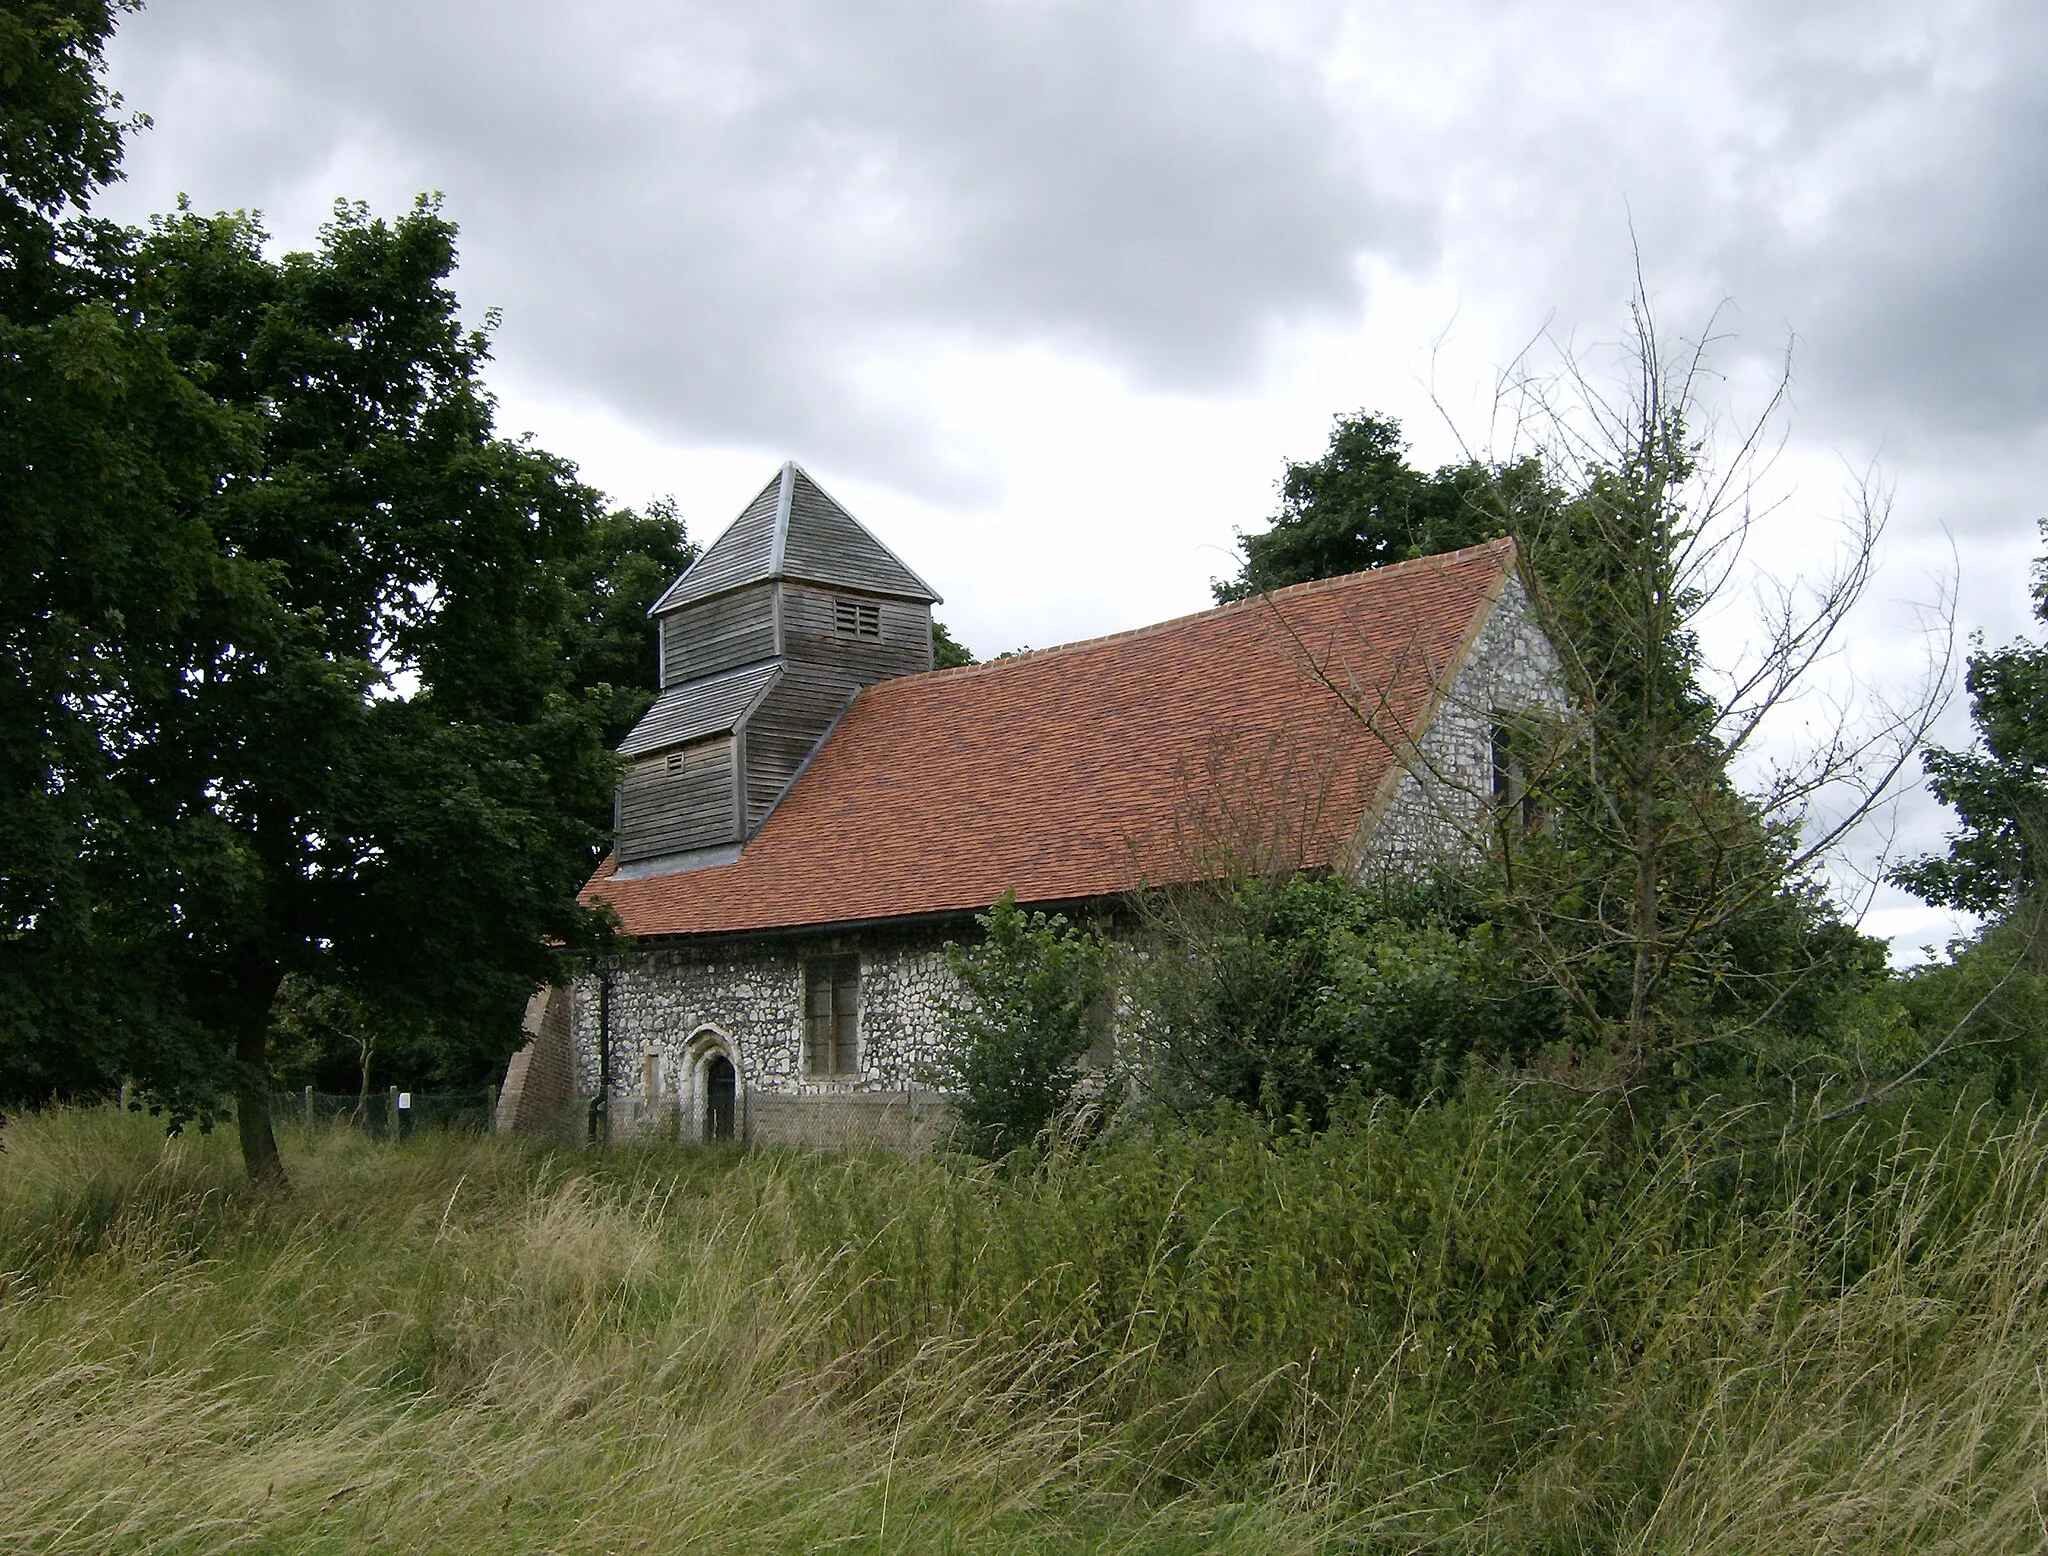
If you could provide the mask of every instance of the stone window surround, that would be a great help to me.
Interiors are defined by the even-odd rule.
[[[856,952],[835,950],[810,953],[801,959],[803,986],[799,1033],[805,1079],[814,1085],[842,1088],[857,1084],[865,1074],[866,960]],[[811,1002],[822,989],[828,1009],[826,1019],[830,1024],[831,1069],[814,1068],[815,1053],[810,1026],[814,1016]],[[838,994],[850,982],[853,993],[851,1012],[840,1011]],[[852,1026],[851,1043],[844,1043],[839,1030],[840,1021],[850,1018]],[[839,1064],[842,1046],[848,1049],[850,1062],[843,1066]]]

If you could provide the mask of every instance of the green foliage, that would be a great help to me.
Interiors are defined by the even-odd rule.
[[[407,1016],[376,1005],[345,985],[320,983],[302,975],[286,975],[272,1008],[270,1061],[277,1087],[288,1092],[309,1086],[322,1093],[366,1095],[393,1085],[412,1090],[492,1084],[502,1076],[502,1059],[494,1042],[483,1064],[461,1039],[466,1033],[443,1034],[430,1019]]]
[[[1782,1080],[1851,1038],[1845,1013],[1884,979],[1882,948],[1844,923],[1817,884],[1796,781],[1777,794],[1744,795],[1729,773],[1752,708],[1723,709],[1704,690],[1696,623],[1740,525],[1740,501],[1688,424],[1697,358],[1666,359],[1646,307],[1637,308],[1636,380],[1591,419],[1607,442],[1596,448],[1538,397],[1535,424],[1555,435],[1542,456],[1493,467],[1467,462],[1426,474],[1409,467],[1396,423],[1368,415],[1340,418],[1324,458],[1287,468],[1274,527],[1244,540],[1245,566],[1219,600],[1511,534],[1534,615],[1560,656],[1564,712],[1523,711],[1500,732],[1518,778],[1514,803],[1496,806],[1490,783],[1471,798],[1488,816],[1468,840],[1489,867],[1468,885],[1489,932],[1451,958],[1442,937],[1394,956],[1392,966],[1478,967],[1419,982],[1412,992],[1417,1012],[1434,1009],[1443,988],[1502,979],[1520,990],[1506,1039],[1484,1020],[1472,1024],[1484,1049],[1524,1055],[1552,1047],[1590,1083],[1683,1090],[1700,1077]],[[1318,1113],[1317,1068],[1339,1062],[1399,1095],[1434,1083],[1341,1055],[1351,1046],[1334,1035],[1387,1024],[1393,1000],[1368,978],[1330,985],[1322,969],[1340,959],[1332,946],[1304,956],[1286,933],[1224,938],[1245,967],[1214,982],[1264,992],[1183,1021],[1193,1032],[1238,1032],[1246,1058],[1222,1093],[1249,1100],[1261,1089]],[[1802,648],[1780,644],[1780,676],[1759,679],[1769,698],[1796,684]],[[1317,991],[1327,1018],[1322,1038],[1301,1013],[1297,985]],[[1424,1074],[1452,1072],[1421,1039],[1404,1045]],[[1501,1010],[1499,992],[1480,998],[1474,1010]],[[1562,394],[1587,387],[1567,369]]]
[[[1827,1065],[1855,1035],[1851,1013],[1887,979],[1887,946],[1846,922],[1826,891],[1790,868],[1797,833],[1770,823],[1711,760],[1683,741],[1665,752],[1647,811],[1657,867],[1650,983],[1638,1008],[1638,939],[1624,928],[1623,907],[1636,895],[1639,855],[1612,819],[1630,794],[1626,770],[1572,761],[1570,750],[1544,764],[1535,789],[1543,824],[1525,832],[1514,815],[1501,817],[1486,889],[1517,979],[1533,992],[1548,993],[1558,1013],[1558,1037],[1591,1075],[1620,1073],[1661,1093],[1710,1077],[1719,1086],[1778,1088],[1816,1062]],[[1647,1018],[1648,1049],[1630,1049],[1631,1017]]]
[[[972,651],[952,637],[945,625],[934,619],[931,629],[934,669],[949,669],[970,666],[978,662]]]
[[[1979,644],[1968,660],[1966,681],[1977,738],[1974,748],[1961,751],[1935,747],[1924,757],[1932,792],[1957,813],[1962,826],[1950,837],[1947,856],[1926,856],[1898,870],[1894,879],[1930,902],[1988,915],[2002,915],[2041,885],[2043,848],[2048,835],[2048,647],[2020,641],[1992,652]],[[2033,591],[2036,617],[2048,622],[2048,556],[2035,563]],[[2041,530],[2048,540],[2048,519]]]
[[[2035,1104],[2048,1096],[2048,975],[2031,924],[2002,919],[1985,926],[1977,935],[1951,943],[1946,960],[1927,963],[1900,975],[1892,992],[1907,1039],[1892,1062],[1901,1069],[1947,1039],[1946,1049],[1926,1071],[1929,1085],[1982,1087],[2001,1103]]]
[[[564,573],[577,604],[563,642],[569,663],[568,685],[575,692],[596,692],[606,704],[600,734],[607,748],[614,748],[655,698],[659,685],[659,632],[648,612],[697,554],[672,498],[650,502],[644,511],[617,508],[594,517]],[[608,795],[602,813],[588,819],[601,828],[610,827]]]
[[[1518,507],[1540,491],[1540,476],[1533,465],[1516,465],[1497,471],[1472,461],[1447,465],[1432,474],[1411,468],[1398,421],[1363,411],[1336,418],[1326,454],[1314,461],[1287,463],[1280,484],[1281,505],[1268,530],[1238,538],[1244,557],[1238,577],[1212,586],[1218,603],[1245,598],[1263,591],[1464,547],[1506,534]]]
[[[158,221],[133,258],[132,286],[143,318],[194,380],[257,427],[259,445],[197,510],[215,557],[153,684],[129,687],[141,731],[120,764],[136,812],[173,849],[200,838],[219,853],[202,880],[178,874],[179,916],[166,948],[185,1004],[235,1062],[242,1086],[258,1084],[272,999],[287,972],[348,989],[391,1011],[508,1048],[523,995],[555,967],[550,946],[590,943],[595,925],[572,900],[602,841],[594,825],[612,781],[601,698],[571,688],[563,645],[578,624],[570,568],[582,559],[599,501],[560,460],[495,436],[480,376],[488,341],[456,319],[453,228],[426,201],[395,223],[340,205],[316,252],[269,259],[251,218],[180,213]],[[175,1109],[205,1105],[142,1066],[136,1077]]]
[[[252,218],[178,212],[138,236],[91,221],[84,204],[117,171],[122,128],[98,76],[114,7],[12,6],[0,21],[0,222],[8,242],[1,304],[0,639],[10,669],[0,693],[0,1097],[88,1093],[128,1076],[175,1116],[211,1117],[227,1091],[261,1094],[273,997],[288,973],[434,1030],[469,1054],[509,1047],[525,990],[555,969],[557,948],[594,943],[601,928],[573,899],[597,852],[612,778],[603,699],[572,681],[568,647],[586,623],[573,576],[598,518],[597,499],[560,460],[495,435],[480,375],[488,339],[461,326],[451,290],[455,231],[428,202],[394,223],[342,205],[313,253],[270,259]],[[274,1168],[266,1114],[244,1107],[251,1170]]]
[[[194,508],[210,494],[218,468],[247,449],[247,425],[199,393],[168,358],[160,342],[106,305],[90,302],[33,327],[0,322],[0,526],[0,890],[0,1098],[94,1092],[117,1078],[130,1050],[141,1045],[166,1071],[178,1071],[190,1028],[178,998],[166,990],[165,937],[177,906],[168,882],[188,870],[203,878],[230,863],[218,838],[191,833],[173,843],[152,828],[128,761],[151,730],[144,700],[168,686],[187,614],[224,569]]]
[[[991,1158],[1033,1144],[1066,1104],[1080,1075],[1080,1062],[1097,1037],[1109,988],[1109,950],[1098,936],[1069,924],[1064,916],[1020,910],[1012,892],[1006,892],[987,913],[976,915],[982,937],[967,947],[948,942],[945,957],[965,997],[948,1012],[948,1057],[937,1080],[955,1095],[967,1146]]]
[[[0,322],[19,327],[47,323],[88,301],[106,299],[105,266],[123,245],[119,228],[87,214],[94,193],[119,178],[122,142],[139,121],[118,118],[121,99],[104,85],[104,51],[120,12],[135,9],[140,0],[12,0],[0,13]]]
[[[1744,961],[1734,955],[1738,943],[1757,939],[1746,919],[1778,908],[1795,839],[1735,791],[1715,729],[1718,709],[1701,689],[1699,648],[1692,624],[1707,599],[1685,564],[1686,548],[1705,516],[1693,511],[1689,483],[1702,472],[1704,451],[1687,431],[1683,411],[1653,401],[1627,424],[1626,441],[1583,466],[1573,489],[1529,511],[1517,534],[1536,612],[1559,657],[1574,718],[1547,731],[1531,723],[1528,765],[1550,827],[1530,839],[1504,831],[1494,838],[1508,888],[1503,895],[1534,974],[1566,990],[1576,1016],[1578,1046],[1631,1080],[1668,1075],[1674,1049],[1705,1035],[1698,1023],[1710,991],[1757,987],[1762,1006],[1780,991],[1760,986],[1798,963]]]
[[[1555,1001],[1518,983],[1505,963],[1505,948],[1461,881],[1402,891],[1300,875],[1160,898],[1152,907],[1154,951],[1135,978],[1136,1020],[1146,1041],[1167,1063],[1167,1090],[1183,1107],[1221,1098],[1275,1119],[1299,1119],[1320,1128],[1347,1094],[1383,1095],[1411,1101],[1455,1088],[1473,1059],[1527,1056],[1556,1037]]]
[[[99,76],[117,5],[76,2],[9,5],[0,15],[0,737],[0,1101],[99,1092],[139,1055],[168,1084],[190,1091],[210,1079],[194,1052],[195,1027],[169,976],[166,932],[181,906],[169,883],[185,873],[203,881],[227,861],[219,839],[190,833],[173,844],[150,826],[125,761],[150,730],[143,699],[162,691],[195,601],[235,567],[219,557],[195,511],[253,442],[250,424],[197,389],[121,299],[122,235],[85,211],[94,192],[117,176],[124,126]]]

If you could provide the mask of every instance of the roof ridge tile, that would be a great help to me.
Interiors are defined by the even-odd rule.
[[[1502,537],[1447,552],[1412,558],[1326,578],[1303,581],[1154,622],[1040,648],[1016,650],[976,664],[917,673],[916,680],[965,677],[1010,666],[1141,637],[1265,605],[1355,585],[1366,579],[1383,580],[1404,572],[1448,571],[1453,565],[1490,553],[1512,558],[1517,548],[1512,538]],[[906,678],[901,677],[877,684],[871,691]]]

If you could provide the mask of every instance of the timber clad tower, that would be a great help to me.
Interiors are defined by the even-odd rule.
[[[881,680],[932,668],[930,607],[939,596],[796,465],[789,462],[652,608],[660,627],[660,696],[618,749],[632,763],[616,794],[616,872],[627,879],[729,862],[760,827],[859,690]]]

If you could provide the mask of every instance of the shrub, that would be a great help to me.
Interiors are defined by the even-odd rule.
[[[1009,891],[987,912],[976,917],[984,936],[971,947],[948,942],[946,958],[966,996],[950,1011],[948,1053],[939,1080],[955,1093],[968,1147],[991,1157],[1034,1141],[1066,1103],[1080,1074],[1080,1061],[1101,1030],[1108,984],[1109,948],[1099,936],[1070,925],[1064,916],[1022,911]]]
[[[1557,1027],[1556,999],[1513,978],[1491,926],[1476,916],[1456,884],[1393,889],[1328,877],[1295,876],[1283,880],[1242,882],[1221,894],[1155,905],[1154,949],[1140,975],[1137,999],[1152,1050],[1164,1065],[1162,1093],[1197,1107],[1217,1098],[1322,1128],[1339,1099],[1354,1092],[1413,1100],[1456,1084],[1473,1056],[1525,1055],[1552,1040]]]

